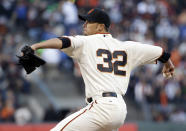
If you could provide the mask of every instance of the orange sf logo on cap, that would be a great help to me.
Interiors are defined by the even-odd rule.
[[[89,14],[93,12],[94,10],[95,9],[91,9],[88,13]]]

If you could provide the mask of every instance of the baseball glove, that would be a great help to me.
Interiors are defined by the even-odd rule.
[[[21,65],[25,70],[27,74],[29,74],[33,72],[36,68],[37,67],[38,67],[45,64],[46,63],[45,61],[34,54],[34,50],[29,46],[24,46],[21,50],[21,52],[24,54],[21,56],[17,56],[18,58],[18,65]]]

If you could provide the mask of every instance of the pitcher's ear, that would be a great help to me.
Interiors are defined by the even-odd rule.
[[[98,31],[102,31],[105,30],[105,25],[103,24],[98,24],[97,27]]]

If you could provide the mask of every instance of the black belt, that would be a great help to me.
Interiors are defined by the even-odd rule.
[[[103,94],[102,92],[102,97],[117,97],[117,94],[114,92],[104,92]],[[87,97],[87,102],[90,103],[93,101],[92,97],[88,98]]]

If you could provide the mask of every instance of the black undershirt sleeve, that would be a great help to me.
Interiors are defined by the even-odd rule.
[[[71,42],[69,38],[67,37],[56,37],[61,40],[63,44],[62,45],[61,49],[67,48],[71,46]]]
[[[171,54],[167,52],[164,51],[162,54],[157,60],[163,63],[166,63],[169,59],[171,56]]]

